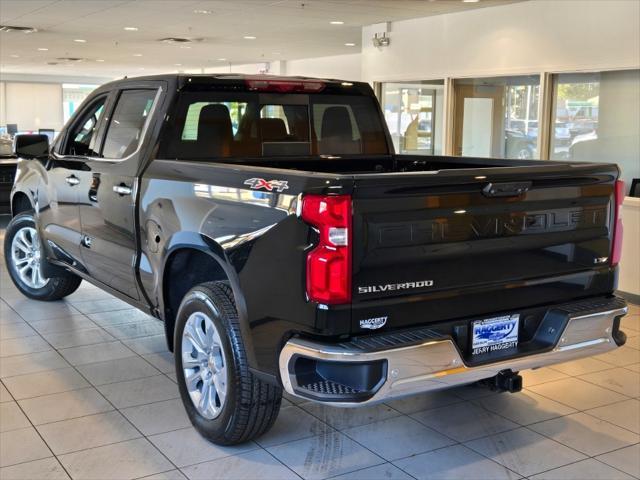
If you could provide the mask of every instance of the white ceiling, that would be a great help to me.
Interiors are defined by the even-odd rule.
[[[354,53],[360,51],[361,27],[369,24],[435,15],[509,3],[516,0],[481,0],[475,4],[459,0],[156,0],[0,0],[0,24],[36,27],[37,33],[0,32],[0,73],[22,73],[48,75],[81,75],[110,77],[224,66],[228,64],[241,64]],[[197,39],[187,47],[162,43],[156,40],[169,36]],[[58,61],[57,57],[79,57],[85,59],[80,62]],[[331,25],[330,21],[343,21],[344,25]],[[137,27],[138,31],[125,31],[124,27]],[[256,36],[256,40],[247,40],[243,36]],[[344,44],[354,42],[353,48]],[[87,40],[78,44],[75,39]],[[52,66],[48,62],[60,62]]]

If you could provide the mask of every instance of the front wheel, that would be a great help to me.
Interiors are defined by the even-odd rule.
[[[180,394],[190,420],[202,436],[219,445],[230,445],[242,443],[257,437],[269,430],[277,418],[281,403],[282,391],[280,387],[264,382],[253,375],[249,369],[246,353],[242,339],[233,294],[229,286],[221,282],[208,282],[195,287],[186,294],[178,311],[174,337],[176,370]]]
[[[4,252],[5,260],[9,274],[14,284],[23,295],[36,300],[47,301],[58,300],[74,292],[80,286],[81,278],[71,273],[61,269],[56,269],[56,276],[48,277],[43,274],[43,264],[47,261],[44,257],[41,244],[32,213],[23,213],[13,218],[7,228],[4,243]]]

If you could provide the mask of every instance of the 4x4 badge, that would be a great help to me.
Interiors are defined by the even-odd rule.
[[[268,191],[273,191],[274,189],[278,192],[282,192],[288,188],[288,182],[284,180],[267,180],[260,178],[252,178],[244,181],[244,185],[249,185],[251,189],[264,189]]]

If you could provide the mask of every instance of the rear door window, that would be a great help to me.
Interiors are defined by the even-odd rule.
[[[122,159],[134,153],[138,146],[153,105],[157,90],[153,89],[133,89],[121,91],[107,131],[102,152],[102,157],[110,159]]]

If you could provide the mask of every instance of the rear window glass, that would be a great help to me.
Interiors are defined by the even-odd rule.
[[[388,154],[385,134],[376,105],[371,98],[364,96],[346,95],[298,94],[276,95],[249,93],[187,92],[182,93],[177,103],[175,120],[162,137],[161,154],[164,158],[193,159],[327,155],[345,155]]]

